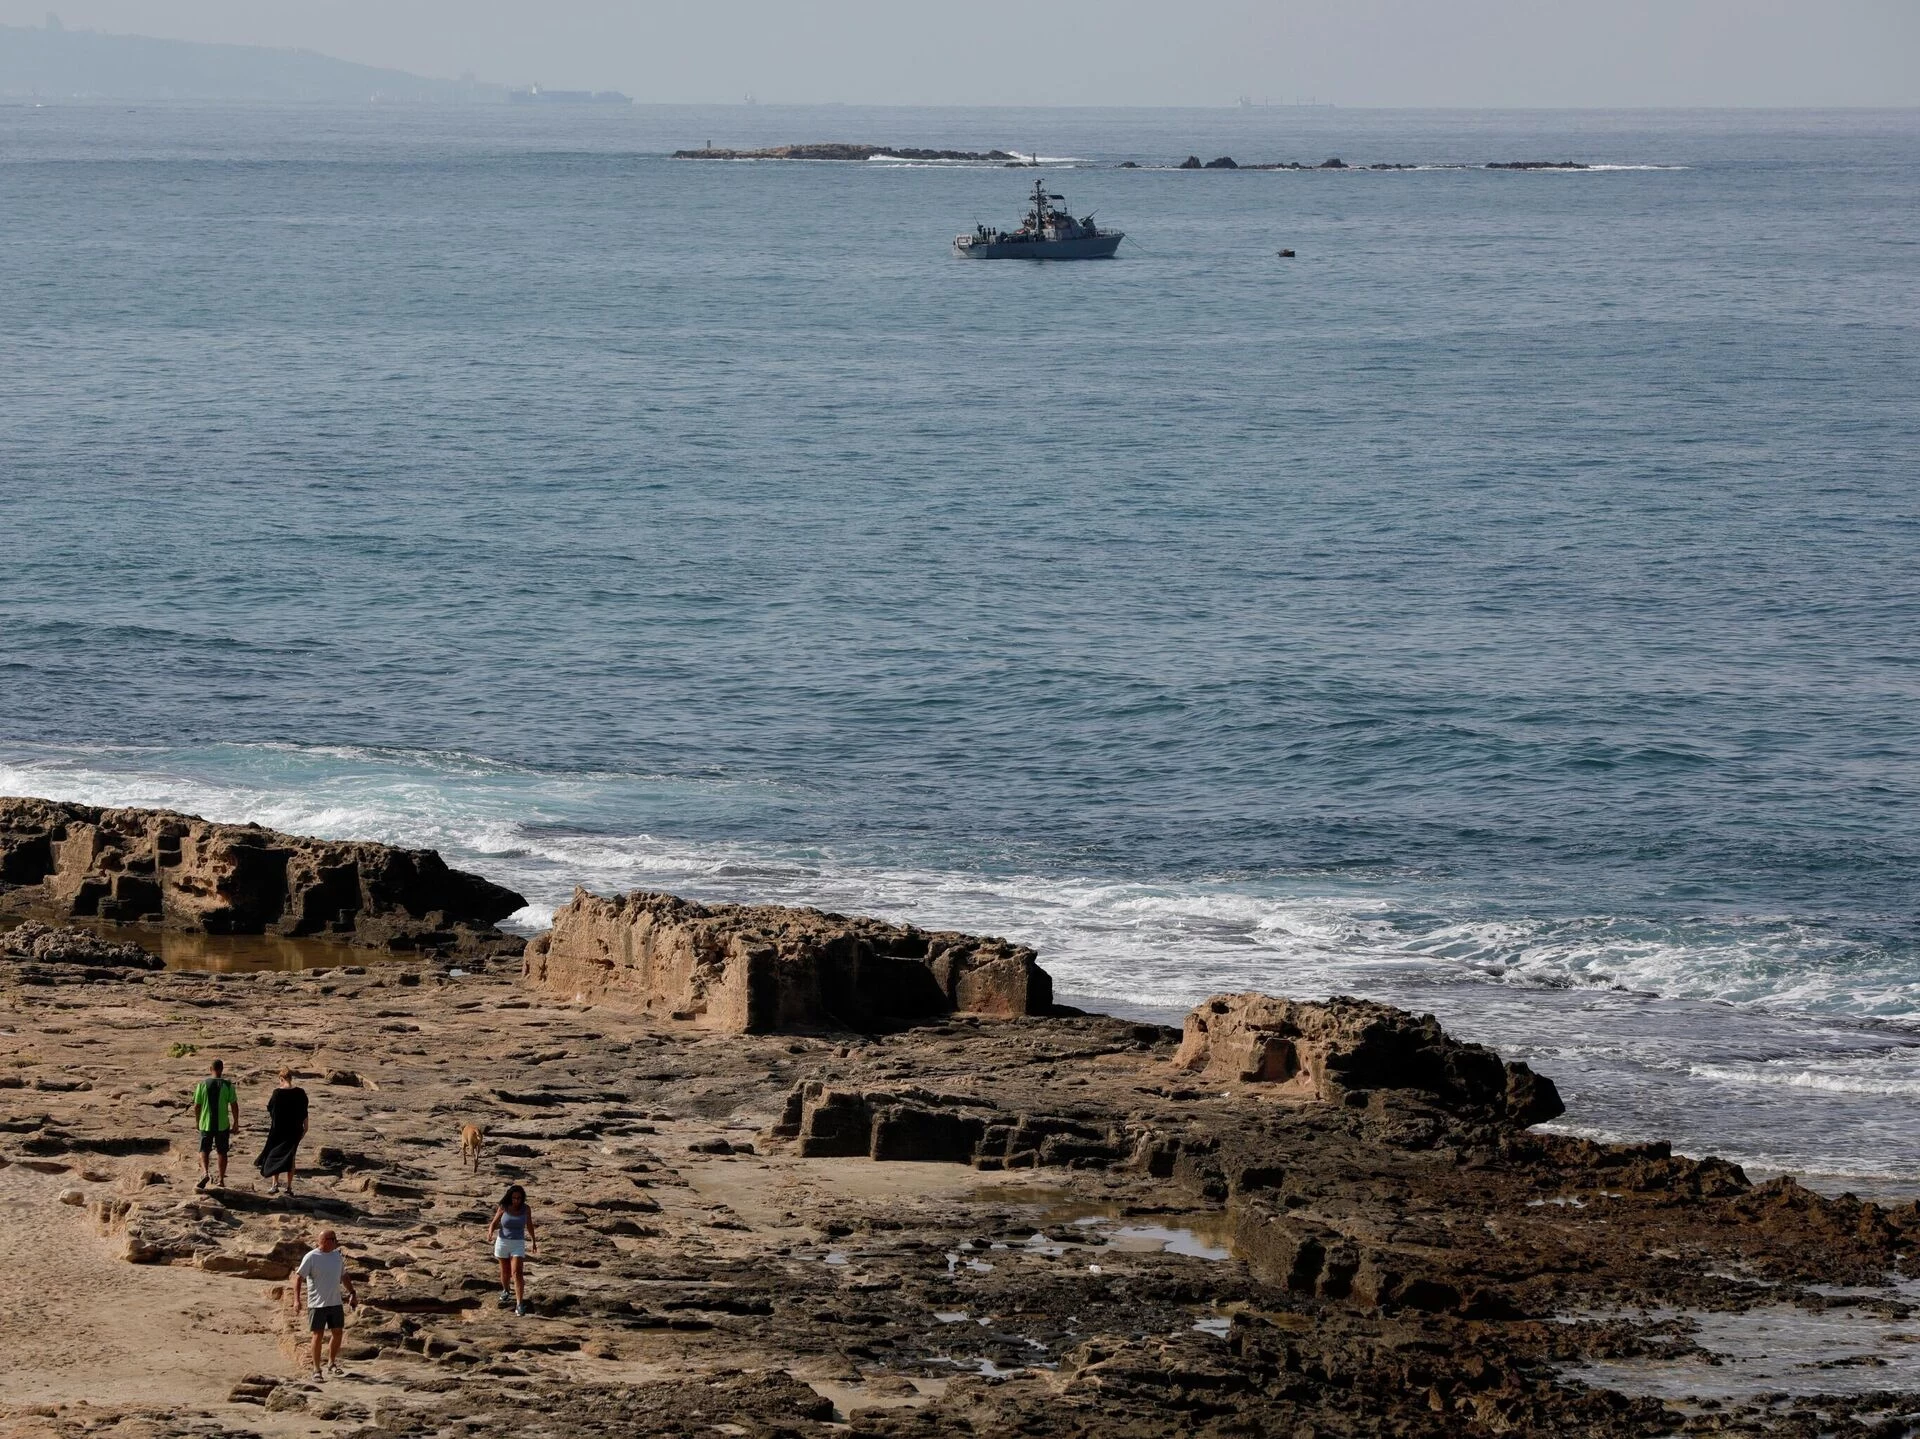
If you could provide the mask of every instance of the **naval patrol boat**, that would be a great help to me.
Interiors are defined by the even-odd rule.
[[[1031,197],[1031,208],[1017,231],[1005,232],[982,225],[971,234],[960,235],[953,241],[956,253],[969,258],[1019,258],[1039,260],[1062,260],[1112,258],[1124,237],[1123,231],[1099,229],[1091,215],[1077,220],[1064,209],[1053,208],[1056,203],[1064,205],[1064,196],[1047,193],[1044,182],[1036,179]]]

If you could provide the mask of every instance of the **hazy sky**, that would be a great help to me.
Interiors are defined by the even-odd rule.
[[[1228,104],[1238,95],[1281,101],[1312,97],[1348,106],[1537,106],[1920,105],[1920,0],[1181,0],[1042,0],[1029,4],[917,0],[710,0],[698,4],[640,0],[52,0],[68,27],[312,49],[340,57],[430,74],[565,87],[620,88],[645,101],[834,101],[888,103]],[[0,0],[0,22],[40,25],[48,0]]]

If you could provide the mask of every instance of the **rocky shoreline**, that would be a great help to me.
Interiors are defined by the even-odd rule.
[[[1891,1277],[1915,1272],[1920,1205],[1891,1210],[1643,1144],[1605,1145],[1537,1130],[1561,1110],[1552,1081],[1404,1011],[1366,1001],[1216,995],[1176,1030],[1056,1007],[1033,951],[1000,941],[809,911],[582,893],[520,957],[494,943],[434,954],[371,905],[327,932],[345,965],[218,975],[150,968],[151,928],[103,934],[34,921],[0,934],[0,1193],[10,1208],[0,1432],[54,1436],[676,1434],[827,1435],[1890,1435],[1911,1432],[1920,1385],[1895,1357],[1800,1365],[1785,1344],[1744,1392],[1706,1343],[1708,1326],[1749,1318],[1790,1335],[1797,1315],[1900,1338],[1912,1311]],[[349,1325],[349,1378],[300,1380],[285,1275],[321,1223],[337,1228],[368,1303]],[[314,1097],[298,1199],[270,1200],[248,1166],[270,1073],[285,1064]],[[244,1116],[229,1190],[197,1194],[186,1091],[215,1054],[239,1083]],[[525,1183],[543,1228],[525,1319],[497,1309],[483,1225],[506,1182]],[[153,1369],[150,1332],[184,1334],[195,1361],[119,1392],[98,1376]],[[78,850],[32,881],[0,848],[0,904],[82,869]],[[461,1162],[460,1125],[487,1130],[477,1174]],[[95,834],[153,834],[153,825],[78,816]]]
[[[497,923],[525,906],[525,897],[475,875],[449,868],[436,852],[360,841],[329,841],[285,834],[261,826],[224,824],[166,810],[111,808],[33,798],[0,797],[0,912],[60,920],[98,920],[192,934],[302,938],[394,951],[441,955],[518,949],[520,942],[499,929]]]

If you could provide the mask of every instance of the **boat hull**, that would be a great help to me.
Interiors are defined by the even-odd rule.
[[[1124,236],[1122,232],[1107,232],[1099,235],[1069,239],[1014,242],[1003,239],[979,241],[970,236],[959,237],[954,244],[955,252],[966,258],[986,259],[1073,260],[1113,258]]]

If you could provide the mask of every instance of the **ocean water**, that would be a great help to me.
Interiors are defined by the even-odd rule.
[[[1165,1016],[1221,988],[1373,995],[1420,1009],[1557,1077],[1576,1133],[1651,1138],[1874,1193],[1920,1184],[1920,113],[1533,113],[1250,111],[337,110],[75,105],[0,110],[0,791],[174,807],[312,832],[423,843],[527,893],[530,930],[578,884],[808,903],[1003,933],[1037,945],[1065,996]],[[954,233],[1017,218],[1030,172],[969,165],[692,164],[670,150],[820,138],[1038,152],[1051,185],[1131,236],[1114,263],[1053,266],[958,261]],[[1412,172],[1192,173],[1161,168],[1186,156],[1422,165]],[[1571,157],[1594,170],[1518,173],[1451,167]]]

